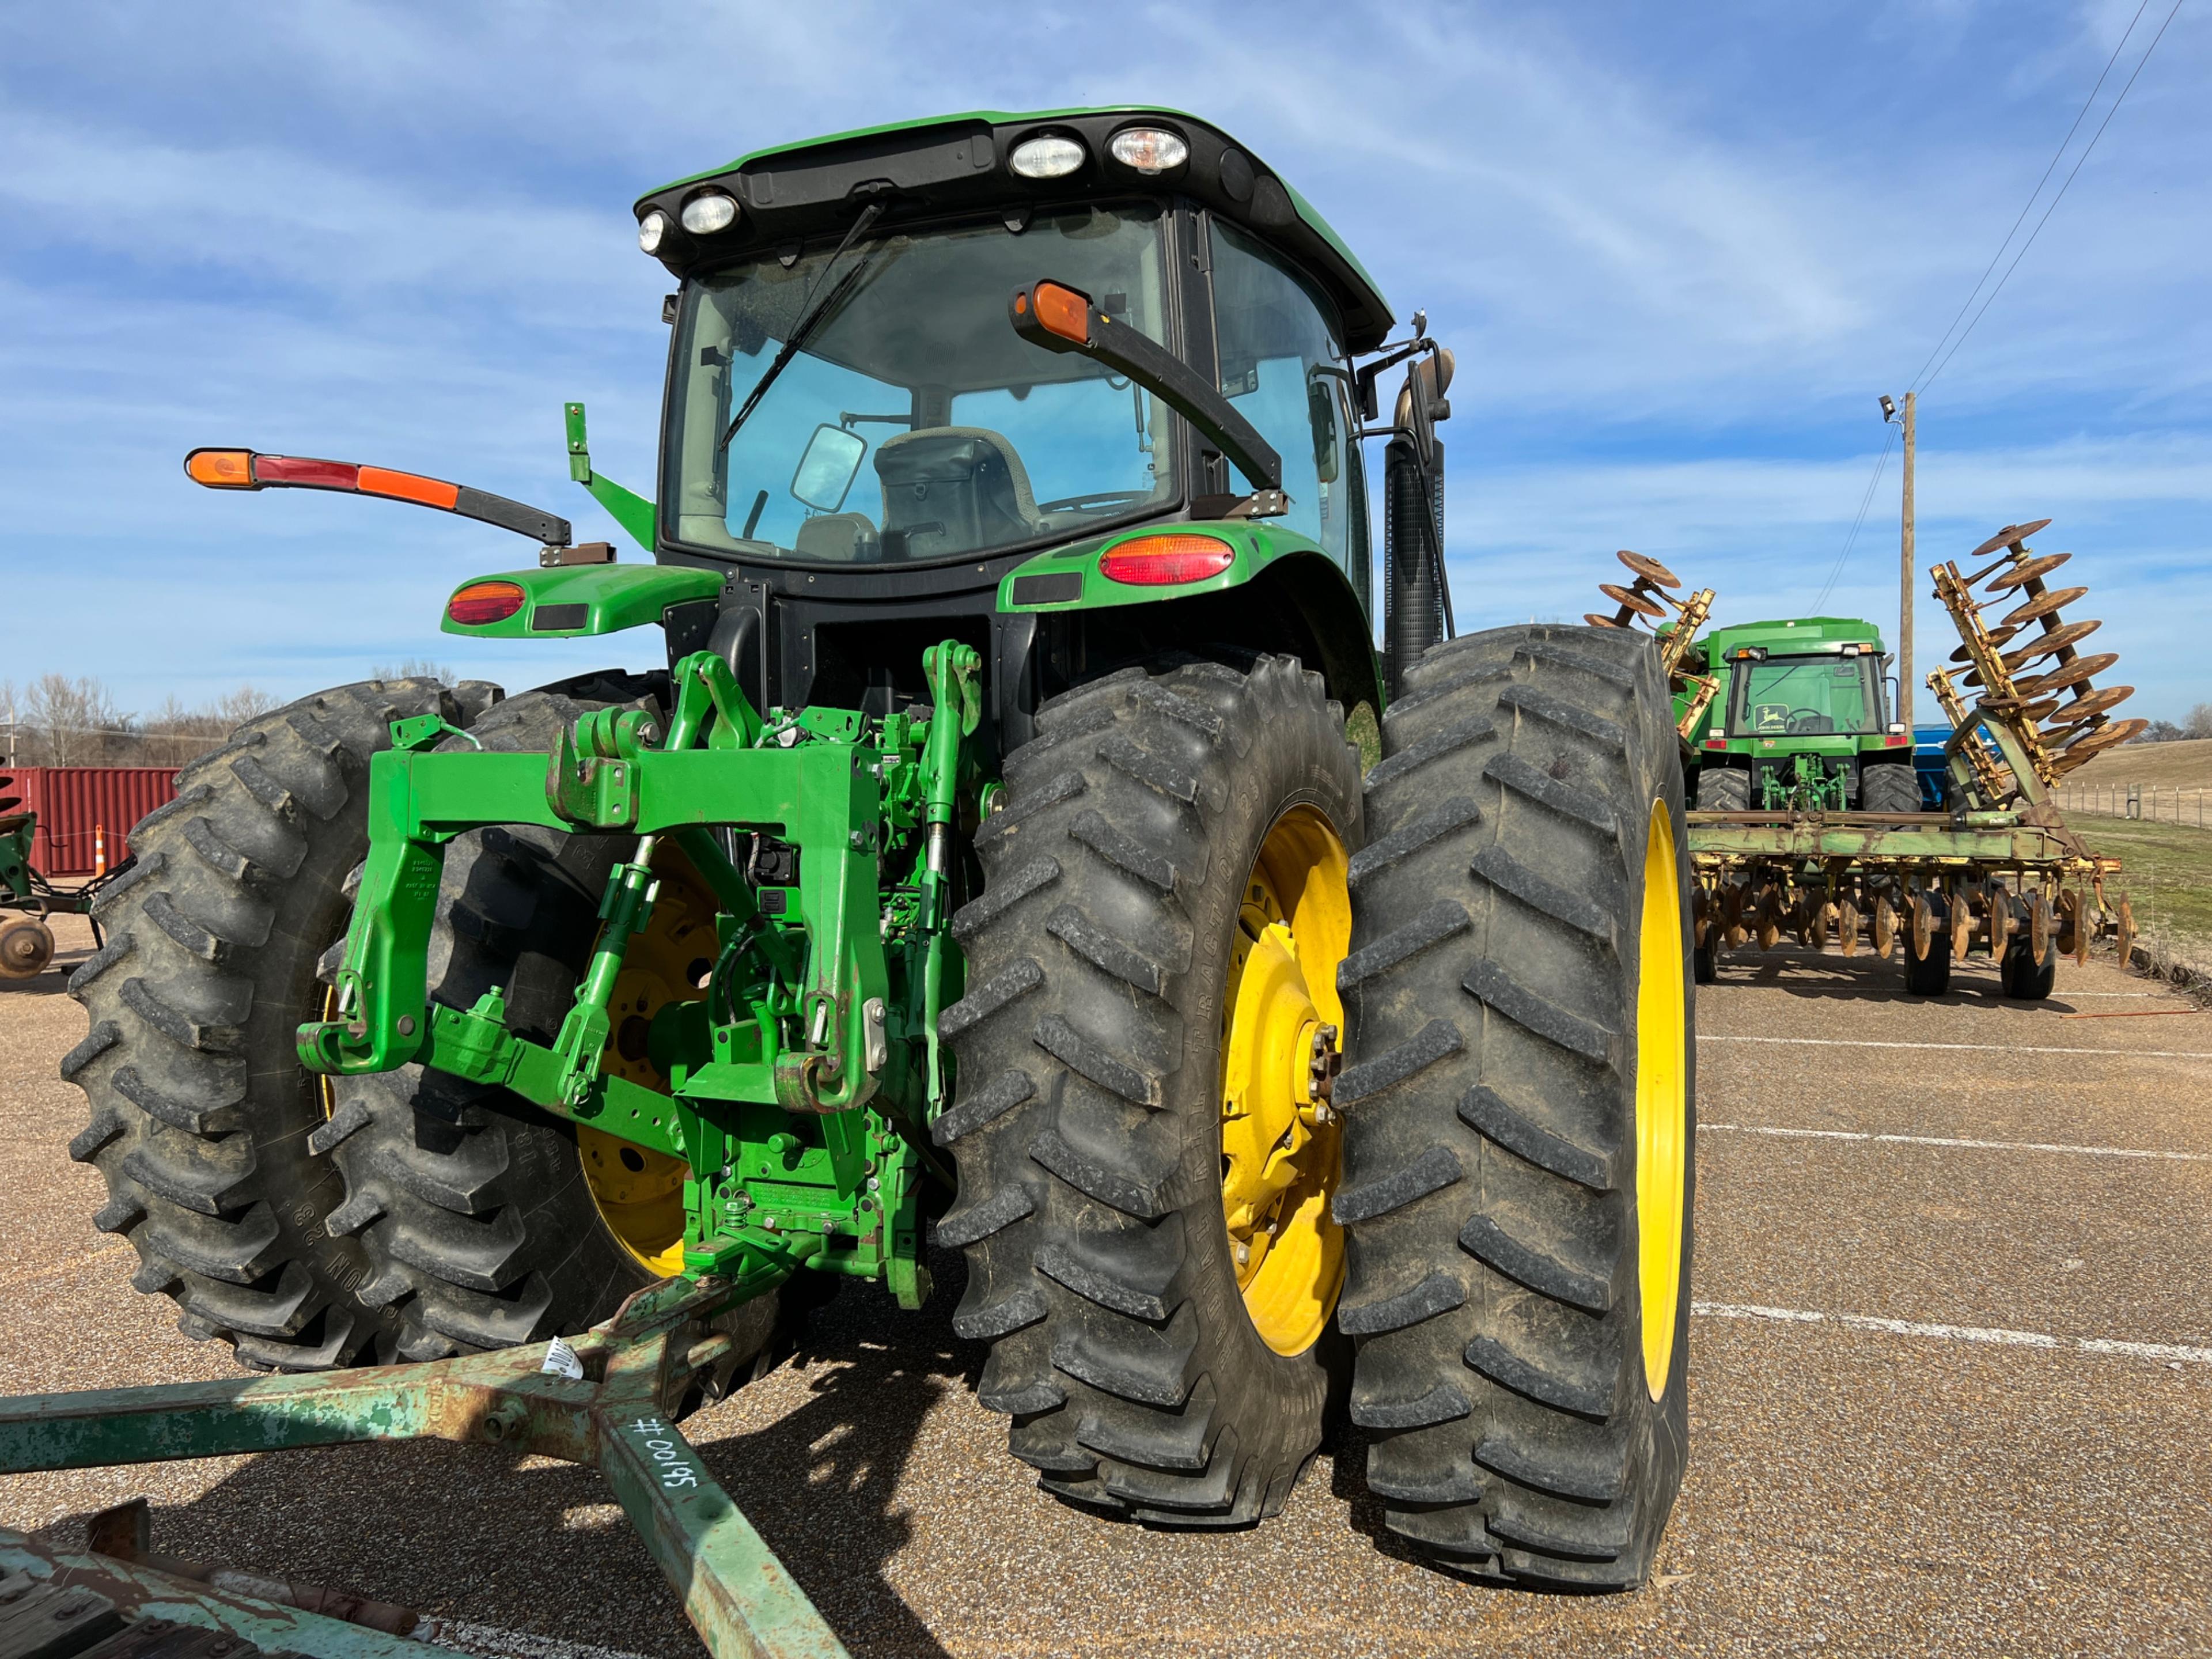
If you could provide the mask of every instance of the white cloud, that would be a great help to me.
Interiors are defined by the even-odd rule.
[[[298,496],[233,502],[189,489],[175,470],[183,447],[212,439],[394,461],[560,507],[605,533],[561,468],[554,403],[585,395],[603,465],[642,488],[650,477],[665,276],[633,251],[627,206],[638,191],[770,142],[943,110],[1159,99],[1203,112],[1239,133],[1334,219],[1403,310],[1420,303],[1460,352],[1451,508],[1462,616],[1579,615],[1616,545],[1641,546],[1747,606],[1803,605],[1824,581],[1870,467],[1875,391],[1899,389],[1988,258],[2132,11],[2132,0],[1828,8],[1477,5],[1416,13],[1385,5],[1132,9],[1114,29],[1052,11],[841,3],[432,9],[343,3],[275,9],[210,3],[183,12],[78,6],[15,18],[1,75],[0,481],[14,508],[6,562],[46,603],[105,572],[103,625],[79,637],[16,638],[9,672],[96,672],[149,687],[277,678],[287,691],[422,648],[447,584],[508,550],[430,517]],[[2190,566],[2207,513],[2212,321],[2202,302],[2212,151],[2206,27],[2185,9],[2048,230],[1923,408],[1923,546],[1968,545],[2004,517],[2051,512],[2082,552],[2118,648],[2185,707],[2203,672],[2184,607],[2207,599]],[[1831,605],[1878,611],[1893,558],[1894,467]]]

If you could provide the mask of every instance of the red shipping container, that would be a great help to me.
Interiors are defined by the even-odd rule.
[[[143,817],[175,798],[176,767],[33,767],[0,769],[0,817],[27,810],[38,815],[30,862],[37,872],[50,878],[87,877],[95,873],[100,843],[104,835],[106,865],[111,871],[129,854],[128,833]]]

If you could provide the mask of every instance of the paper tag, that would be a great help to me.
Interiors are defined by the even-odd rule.
[[[573,1348],[562,1339],[557,1336],[550,1340],[540,1373],[557,1375],[571,1380],[581,1380],[585,1374],[581,1361]]]

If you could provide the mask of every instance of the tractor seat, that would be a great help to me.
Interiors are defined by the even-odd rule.
[[[874,462],[884,492],[883,542],[885,558],[918,559],[994,547],[1031,538],[1043,531],[1025,468],[1010,441],[999,432],[980,428],[942,427],[897,434],[878,447]]]
[[[880,557],[880,542],[876,525],[863,513],[838,513],[817,515],[805,520],[798,529],[793,550],[801,556],[837,562],[873,562]]]

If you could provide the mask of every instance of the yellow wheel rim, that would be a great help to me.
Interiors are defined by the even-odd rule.
[[[1663,1395],[1670,1370],[1677,1318],[1685,1209],[1686,1139],[1686,1019],[1681,968],[1683,932],[1678,872],[1671,819],[1663,802],[1654,802],[1649,824],[1640,924],[1636,1079],[1637,1195],[1638,1219],[1638,1271],[1646,1389],[1655,1401]]]
[[[1345,1276],[1342,1234],[1328,1212],[1341,1168],[1340,1123],[1314,1094],[1316,1054],[1340,1050],[1343,1016],[1336,989],[1337,970],[1348,951],[1351,927],[1347,857],[1340,840],[1318,812],[1297,807],[1273,827],[1244,884],[1223,1007],[1221,1130],[1223,1211],[1240,1291],[1255,1328],[1273,1350],[1287,1356],[1306,1352],[1320,1336],[1334,1310]]]
[[[703,999],[703,964],[711,964],[717,952],[714,902],[685,859],[665,844],[652,860],[660,889],[648,927],[632,939],[609,1003],[612,1030],[602,1059],[605,1072],[665,1095],[671,1080],[654,1063],[647,1042],[653,1018],[671,1003]],[[585,1176],[603,1219],[637,1262],[659,1277],[674,1276],[682,1270],[685,1220],[684,1185],[690,1169],[685,1161],[580,1125],[576,1137]]]

